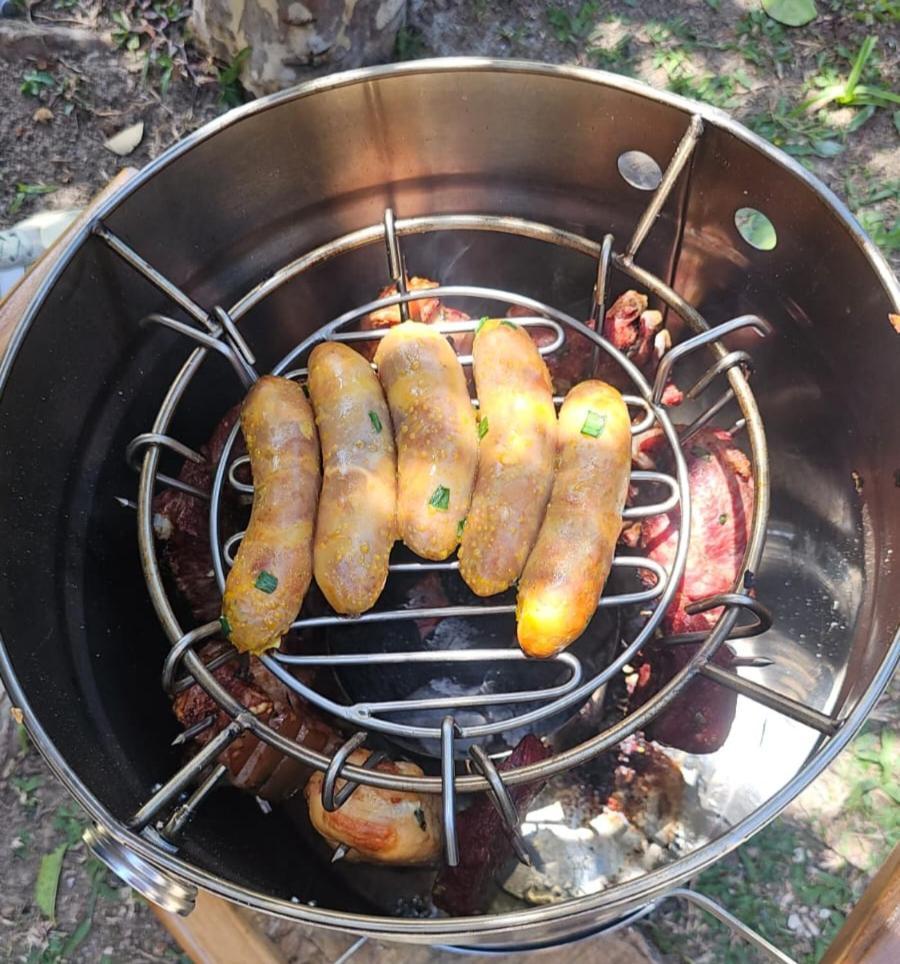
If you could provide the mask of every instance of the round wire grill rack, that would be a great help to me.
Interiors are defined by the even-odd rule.
[[[719,339],[748,326],[764,336],[770,327],[754,315],[741,316],[711,328],[700,314],[661,279],[636,264],[634,260],[702,133],[702,119],[694,116],[623,253],[615,253],[612,235],[598,242],[547,224],[486,214],[438,215],[399,220],[388,209],[383,222],[349,233],[292,261],[238,300],[230,309],[205,310],[101,223],[94,230],[97,236],[201,327],[157,313],[146,318],[191,338],[197,345],[172,382],[150,431],[131,440],[126,457],[141,472],[137,505],[140,554],[149,592],[172,647],[163,667],[163,687],[172,693],[196,681],[232,719],[230,724],[216,734],[134,814],[128,826],[171,842],[226,771],[215,759],[235,739],[247,731],[280,751],[324,772],[323,802],[329,810],[344,802],[360,783],[385,789],[442,794],[446,857],[451,866],[458,861],[454,814],[456,793],[488,791],[505,820],[521,859],[527,859],[506,788],[546,778],[579,765],[646,725],[698,673],[826,734],[833,735],[841,724],[829,716],[709,662],[724,639],[763,633],[772,622],[766,608],[750,594],[763,547],[768,511],[768,465],[764,429],[747,378],[753,362],[746,352],[726,350]],[[227,359],[245,388],[257,378],[256,359],[236,323],[271,293],[301,273],[350,251],[381,242],[386,245],[389,274],[398,292],[352,309],[311,334],[276,365],[272,373],[302,380],[306,369],[296,366],[320,340],[371,341],[385,334],[350,327],[376,309],[397,305],[402,318],[424,292],[408,290],[400,237],[440,231],[486,231],[510,234],[559,246],[597,261],[597,278],[592,297],[592,320],[603,319],[612,266],[659,298],[696,332],[663,357],[652,385],[624,355],[587,325],[548,304],[509,291],[455,284],[428,290],[425,297],[479,299],[530,311],[518,324],[552,329],[556,337],[541,352],[550,355],[575,331],[592,343],[595,363],[603,352],[624,371],[635,391],[625,401],[642,413],[633,432],[659,426],[670,449],[674,475],[633,472],[633,482],[663,484],[669,493],[661,502],[627,509],[625,518],[639,518],[680,506],[681,520],[675,561],[670,572],[641,556],[617,556],[616,567],[649,570],[656,582],[644,591],[600,598],[599,606],[611,607],[656,601],[639,634],[600,672],[586,680],[578,659],[570,653],[555,658],[568,674],[563,682],[545,689],[468,697],[467,705],[503,702],[538,702],[542,705],[501,722],[460,727],[450,711],[461,698],[340,705],[293,676],[291,666],[339,666],[402,660],[424,662],[525,660],[517,650],[479,650],[315,655],[269,654],[261,660],[282,682],[314,704],[360,729],[330,758],[285,738],[247,710],[218,683],[211,670],[233,654],[225,654],[205,665],[193,647],[220,631],[217,621],[185,632],[177,620],[162,582],[152,528],[152,498],[158,482],[210,501],[210,529],[215,573],[220,589],[241,533],[222,538],[218,507],[225,484],[246,494],[253,490],[234,473],[242,460],[231,455],[239,427],[233,429],[218,464],[210,495],[158,472],[161,447],[193,460],[201,457],[166,433],[187,387],[211,349]],[[735,398],[743,414],[735,427],[747,429],[755,490],[750,536],[734,591],[694,603],[689,613],[723,608],[714,628],[695,637],[701,644],[682,670],[638,710],[586,741],[537,763],[500,773],[478,744],[470,747],[471,772],[456,773],[453,744],[460,739],[477,740],[514,727],[534,723],[586,699],[626,665],[655,632],[684,572],[690,528],[690,491],[681,445]],[[441,776],[410,777],[376,770],[379,755],[373,753],[361,767],[346,762],[352,750],[364,744],[368,731],[441,741]],[[674,364],[704,346],[710,347],[716,361],[686,394],[695,399],[723,374],[729,388],[685,429],[676,432],[661,398]],[[434,609],[375,610],[354,619],[334,615],[298,618],[293,629],[410,619],[510,614],[513,605],[477,605]],[[439,727],[415,726],[386,718],[399,709],[448,710]],[[457,563],[393,563],[391,572],[450,571]],[[474,330],[475,321],[439,325],[447,335]],[[165,822],[156,818],[191,786],[193,790]],[[742,609],[756,616],[752,624],[736,625]],[[197,733],[199,726],[179,737],[182,743]]]

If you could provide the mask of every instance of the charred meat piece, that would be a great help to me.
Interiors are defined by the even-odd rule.
[[[431,324],[440,311],[441,303],[438,298],[429,297],[407,302],[409,319]],[[402,319],[399,304],[372,311],[364,320],[362,326],[365,330],[391,327],[400,323]],[[439,287],[439,283],[425,278],[413,277],[407,279],[407,290],[412,292],[417,291],[426,291]],[[380,290],[378,294],[379,299],[389,297],[398,293],[397,286],[392,284]]]
[[[601,334],[640,368],[649,380],[653,378],[660,358],[671,346],[671,339],[659,311],[647,309],[648,298],[632,289],[621,294],[605,313]],[[565,343],[552,357],[550,364],[556,394],[566,394],[575,384],[592,377],[604,378],[622,390],[627,390],[628,384],[621,369],[602,352],[598,361],[598,371],[592,372],[594,343],[580,333],[567,330]],[[551,344],[555,337],[551,330],[536,328],[530,332],[540,348]],[[529,316],[534,313],[529,309],[514,307],[507,312],[511,318]],[[595,321],[588,319],[584,324],[593,330],[597,329]],[[676,393],[669,392],[669,405],[678,397]]]
[[[178,591],[188,604],[195,619],[202,624],[218,618],[221,610],[221,596],[215,581],[209,538],[209,505],[205,500],[169,487],[158,494],[153,502],[153,526],[156,537],[162,544],[162,557],[173,578]],[[210,492],[215,471],[226,441],[239,416],[241,406],[235,406],[220,421],[208,443],[201,448],[202,462],[185,461],[178,475],[179,480],[205,492]],[[239,508],[229,486],[223,490],[222,509],[226,516],[234,515]],[[237,442],[233,450],[236,456],[242,454],[243,450]]]
[[[434,904],[452,916],[471,916],[485,912],[491,893],[494,876],[512,854],[512,846],[505,832],[503,820],[487,794],[478,794],[466,810],[458,814],[456,823],[461,863],[456,867],[444,867],[437,876],[432,893]],[[538,762],[548,757],[551,753],[538,738],[528,734],[519,743],[508,758],[498,765],[497,770],[501,772]],[[525,814],[544,783],[540,782],[510,788],[510,795],[520,816]]]
[[[692,520],[687,560],[682,580],[663,621],[663,631],[667,634],[704,631],[714,626],[721,612],[721,608],[689,616],[684,609],[692,603],[731,590],[736,581],[748,540],[754,494],[754,485],[749,459],[736,445],[728,432],[720,429],[703,429],[690,440],[684,453],[687,463],[692,512]],[[648,556],[670,570],[675,558],[681,511],[676,507],[669,512],[646,519],[642,524],[640,543]],[[661,471],[671,471],[662,432],[652,431],[635,441],[639,454],[634,460],[646,465],[657,465]]]
[[[212,670],[214,677],[234,698],[280,734],[320,753],[332,748],[337,738],[335,732],[305,703],[280,682],[253,656],[245,665],[236,658]],[[286,798],[303,786],[312,771],[300,762],[286,756],[249,733],[244,733],[221,754],[219,759],[228,769],[229,776],[234,786],[275,802]],[[174,715],[186,729],[213,715],[213,723],[194,737],[197,745],[205,745],[230,722],[230,718],[197,683],[177,694],[173,702]],[[225,642],[215,642],[202,648],[200,654],[206,663],[225,649]]]
[[[737,693],[701,675],[696,675],[662,712],[655,717],[645,729],[647,738],[692,754],[705,754],[714,752],[724,746],[735,717]],[[684,667],[702,644],[698,643],[665,644],[656,643],[639,654],[636,660],[637,680],[630,697],[629,711],[634,711],[652,697]],[[715,652],[712,662],[726,669],[731,667],[735,653],[726,643]]]
[[[312,826],[334,847],[342,844],[350,848],[346,859],[403,866],[429,864],[435,862],[440,853],[442,836],[440,799],[437,795],[401,792],[360,785],[343,805],[332,812],[325,811],[322,799],[323,773],[316,771],[308,781],[305,791]],[[406,776],[422,776],[423,772],[417,765],[407,762],[382,761],[374,766],[377,771]],[[349,763],[360,766],[369,758],[369,750],[357,750],[349,756]],[[337,792],[345,785],[345,781],[338,779],[336,785]]]
[[[409,320],[418,321],[429,325],[470,320],[470,316],[463,311],[446,306],[438,298],[429,297],[408,302]],[[399,304],[373,311],[363,319],[360,325],[362,330],[374,330],[396,326],[402,321]],[[449,335],[458,354],[471,354],[473,338],[472,331]],[[440,286],[438,283],[424,278],[414,277],[407,280],[408,291],[426,291]],[[371,361],[374,357],[378,342],[361,343],[360,351]],[[380,290],[377,297],[382,298],[397,294],[397,286],[391,285]]]
[[[680,768],[661,750],[639,737],[629,737],[619,747],[619,764],[614,771],[615,787],[607,802],[610,809],[621,812],[634,826],[660,845],[666,846],[673,842],[675,826],[680,816],[684,787],[684,781]]]

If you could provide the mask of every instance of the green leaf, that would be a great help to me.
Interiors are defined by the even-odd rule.
[[[40,184],[34,184],[18,183],[16,189],[18,193],[28,196],[37,195],[41,195],[53,193],[59,189],[56,186]]]
[[[898,134],[900,134],[900,110],[893,112],[893,121]]]
[[[79,924],[75,930],[69,937],[63,947],[62,952],[62,957],[68,959],[89,934],[92,926],[93,918],[94,906],[96,902],[96,894],[93,894],[91,899],[87,915]]]
[[[520,327],[513,322],[506,319],[503,319],[500,324],[504,326],[516,329]]]
[[[429,505],[434,508],[446,511],[449,507],[450,497],[450,489],[440,484],[434,491],[429,501]]]
[[[861,110],[857,111],[854,117],[847,127],[847,131],[850,133],[854,132],[864,125],[867,121],[871,119],[874,114],[876,109],[875,105],[868,105]]]
[[[219,619],[220,626],[223,634],[227,639],[231,633],[231,627],[229,621],[225,615],[221,615]]]
[[[851,71],[845,86],[845,96],[851,96],[856,88],[866,64],[871,56],[877,39],[873,36],[869,36],[863,43],[859,50],[852,66]]]
[[[844,150],[844,146],[838,141],[831,139],[825,139],[823,140],[813,140],[812,145],[813,151],[817,156],[828,159],[835,157]]]
[[[370,420],[376,433],[380,434],[384,428],[377,412],[373,411],[369,411],[368,414]]]
[[[461,539],[466,525],[467,517],[464,517],[458,521],[457,526],[457,539]]]
[[[478,425],[478,433],[479,439],[483,439],[488,432],[489,428],[489,424],[488,417],[484,416],[479,420]]]
[[[259,590],[269,595],[276,590],[278,585],[278,578],[273,574],[263,569],[257,577],[254,586]]]
[[[478,322],[475,329],[475,334],[477,335],[485,324],[490,320],[488,316],[482,316]]]
[[[64,856],[68,848],[68,844],[63,843],[55,850],[43,856],[39,869],[35,889],[35,902],[45,917],[55,922],[55,911],[58,888]]]
[[[219,81],[223,86],[231,84],[238,80],[243,69],[244,64],[252,52],[252,48],[248,46],[239,51],[229,65],[219,72]]]
[[[802,26],[811,22],[818,16],[818,12],[814,0],[762,0],[762,6],[767,15],[774,20],[787,26]]]

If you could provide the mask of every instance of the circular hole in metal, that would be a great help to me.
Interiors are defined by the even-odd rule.
[[[737,209],[734,216],[735,227],[745,242],[752,247],[762,251],[769,251],[775,249],[777,242],[777,234],[774,226],[769,218],[761,212],[753,208],[746,207]]]
[[[631,186],[637,189],[647,191],[655,190],[660,184],[662,177],[662,171],[658,164],[650,155],[638,150],[626,151],[618,157],[617,165],[620,175]]]

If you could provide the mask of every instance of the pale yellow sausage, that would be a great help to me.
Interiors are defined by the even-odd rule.
[[[418,865],[432,863],[440,856],[442,837],[440,798],[434,794],[423,794],[386,790],[360,785],[345,804],[331,813],[324,809],[321,795],[324,778],[321,772],[315,771],[304,790],[312,826],[334,846],[342,844],[350,848],[346,859],[398,865]],[[374,768],[379,771],[409,777],[422,777],[423,771],[414,763],[383,761]],[[369,751],[357,750],[350,755],[348,762],[360,766],[369,758]],[[336,792],[342,788],[345,781],[339,778],[336,782]]]
[[[258,654],[277,646],[297,615],[311,580],[313,532],[320,481],[318,443],[312,410],[299,385],[282,377],[262,376],[249,391],[241,409],[241,425],[250,458],[254,490],[251,518],[226,581],[223,603],[223,629],[238,651]]]
[[[317,584],[333,608],[340,614],[357,615],[372,607],[382,591],[388,574],[389,556],[396,534],[396,455],[391,419],[381,386],[367,359],[345,344],[329,342],[318,345],[310,355],[308,385],[322,449],[323,483],[318,509],[314,547],[314,573]]]
[[[527,655],[547,658],[564,649],[582,634],[593,615],[611,567],[630,479],[630,423],[627,409],[618,390],[601,381],[587,381],[575,386],[568,394],[560,411],[557,469],[547,510],[536,542],[520,579],[517,601],[517,632],[519,643]]]
[[[504,591],[518,579],[538,534],[552,487],[557,437],[557,421],[553,403],[551,379],[547,367],[528,332],[507,319],[485,321],[476,333],[473,349],[475,382],[477,391],[480,443],[476,484],[459,551],[460,574],[475,594],[485,596]]]
[[[379,344],[375,359],[393,420],[398,462],[398,531],[405,544],[416,553],[431,560],[444,560],[457,547],[464,519],[468,513],[477,462],[477,437],[475,416],[460,363],[445,337],[424,323],[407,322],[392,328]]]

